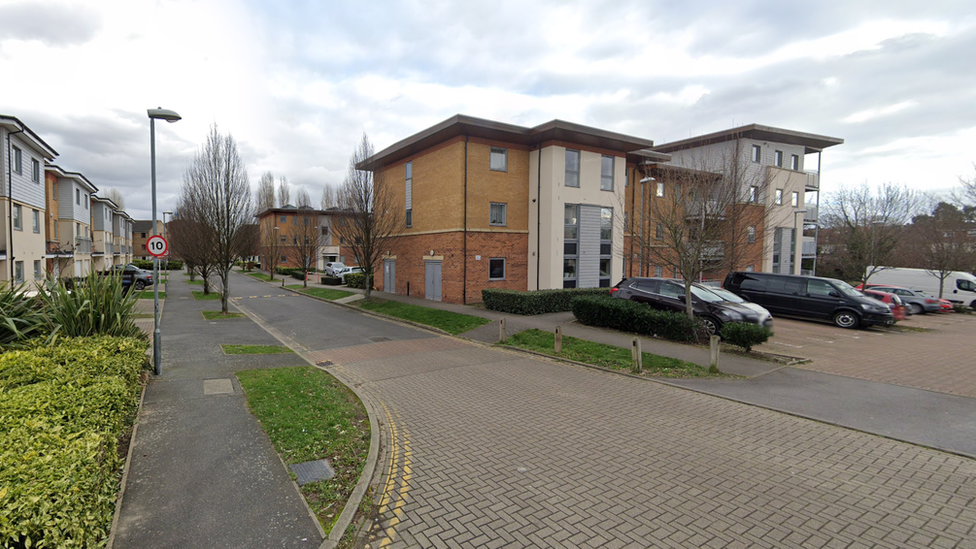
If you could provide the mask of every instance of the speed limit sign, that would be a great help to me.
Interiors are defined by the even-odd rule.
[[[146,240],[146,248],[149,254],[160,259],[168,253],[168,242],[161,236],[155,235]]]

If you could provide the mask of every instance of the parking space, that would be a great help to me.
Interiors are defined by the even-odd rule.
[[[811,361],[797,367],[821,372],[976,398],[976,377],[973,373],[975,361],[971,337],[976,336],[976,316],[956,314],[914,315],[890,328],[874,328],[863,330],[849,330],[838,328],[830,324],[776,317],[774,325],[774,337],[757,349],[765,352],[804,358]]]

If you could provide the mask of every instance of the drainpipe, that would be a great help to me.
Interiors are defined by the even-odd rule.
[[[536,250],[537,264],[537,279],[536,290],[540,290],[541,270],[541,159],[541,141],[537,146],[537,232],[537,246]]]
[[[636,179],[637,171],[636,167],[628,179],[631,183],[632,199],[630,218],[631,242],[630,251],[630,256],[631,276],[636,276],[633,274],[634,270],[633,262],[634,254],[634,241],[636,238],[636,232],[634,229],[634,225],[635,217],[637,212],[636,207],[636,199],[637,191],[636,187],[637,181]],[[625,159],[625,167],[626,165],[626,157]]]
[[[467,268],[467,213],[468,197],[467,190],[468,168],[468,144],[469,136],[466,134],[464,149],[464,186],[463,225],[463,265],[462,288],[462,304],[466,304],[466,290]]]
[[[10,136],[13,134],[22,133],[26,130],[22,128],[13,132],[7,132],[7,143],[8,147],[7,156],[8,180],[8,224],[9,244],[7,252],[8,260],[10,268],[10,280],[12,285],[15,281],[13,246],[14,236],[12,218],[13,205],[12,198],[12,170],[11,166],[12,162],[11,145]]]

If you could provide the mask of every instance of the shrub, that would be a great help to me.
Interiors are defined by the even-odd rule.
[[[964,304],[958,303],[953,303],[952,310],[957,313],[967,313],[972,312],[970,308]]]
[[[362,273],[352,273],[345,275],[345,284],[349,287],[354,288],[365,289],[366,274]]]
[[[321,284],[328,285],[337,286],[342,284],[342,279],[338,277],[326,276],[322,276],[320,280],[321,280]]]
[[[527,291],[522,291],[503,289],[488,289],[482,290],[482,299],[486,309],[522,315],[531,315],[569,311],[573,309],[571,303],[574,298],[581,296],[609,296],[609,288],[593,288],[589,289],[558,289]]]
[[[6,547],[84,547],[101,545],[108,536],[116,501],[122,459],[117,443],[130,426],[138,403],[140,371],[147,364],[145,343],[133,338],[102,337],[66,339],[50,347],[40,343],[25,350],[11,351],[0,355],[0,461],[0,508],[4,509],[0,527],[0,542]]]
[[[58,336],[69,337],[78,337],[98,335],[125,337],[140,337],[141,333],[134,321],[132,314],[137,292],[131,292],[125,295],[123,291],[122,277],[117,273],[110,276],[100,276],[93,271],[83,284],[74,284],[74,289],[69,291],[65,284],[59,283],[53,285],[48,292],[42,292],[37,296],[43,304],[51,332]]]
[[[15,286],[9,283],[0,286],[0,350],[17,347],[28,339],[44,332],[48,325],[42,310],[43,303],[36,297],[28,297],[25,293],[25,285]]]
[[[163,265],[167,266],[169,271],[178,270],[183,270],[184,266],[182,260],[176,259],[170,259],[167,264]]]
[[[772,336],[772,332],[767,328],[755,324],[739,322],[731,322],[723,325],[720,334],[723,340],[727,343],[744,348],[747,352],[751,351],[751,347],[765,343]]]
[[[572,300],[572,311],[577,320],[586,325],[603,327],[646,335],[652,335],[674,341],[697,341],[702,330],[700,325],[683,314],[652,309],[646,305],[622,299],[617,299],[606,296],[583,295]]]

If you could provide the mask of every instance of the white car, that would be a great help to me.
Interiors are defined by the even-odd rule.
[[[334,276],[341,278],[343,284],[345,284],[345,276],[349,274],[359,273],[363,273],[363,269],[360,267],[344,267],[338,270]]]
[[[345,264],[338,262],[330,262],[325,265],[324,271],[326,275],[334,277],[338,276],[337,272],[345,268],[346,268]]]

